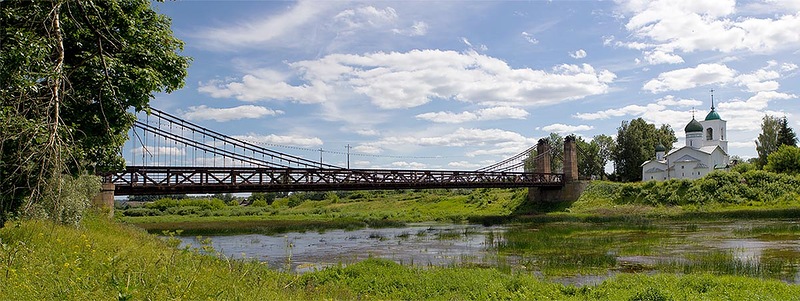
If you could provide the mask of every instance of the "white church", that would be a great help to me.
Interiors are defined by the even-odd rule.
[[[726,121],[721,119],[719,114],[715,110],[712,96],[711,110],[702,121],[697,121],[693,116],[691,121],[685,126],[685,146],[671,150],[667,153],[665,147],[659,144],[655,149],[656,153],[655,159],[647,161],[642,164],[642,181],[654,180],[659,181],[671,179],[698,179],[715,170],[727,170],[729,165],[728,142],[725,138],[726,132]]]

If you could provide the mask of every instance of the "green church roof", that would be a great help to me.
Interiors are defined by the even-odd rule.
[[[705,118],[706,121],[711,120],[719,120],[721,119],[718,113],[712,108],[712,109],[707,115]]]
[[[685,128],[685,132],[702,132],[704,128],[703,127],[694,117],[686,126]]]
[[[658,152],[662,152],[666,151],[665,145],[664,147],[663,145],[659,143],[655,148],[655,151]]]

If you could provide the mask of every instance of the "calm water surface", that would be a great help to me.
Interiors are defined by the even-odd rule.
[[[273,268],[301,273],[316,270],[333,265],[354,263],[371,257],[388,259],[405,265],[428,266],[447,266],[470,265],[515,267],[527,256],[512,252],[498,253],[497,246],[505,242],[504,234],[512,228],[505,226],[493,226],[441,224],[414,224],[407,227],[352,230],[327,230],[323,232],[297,232],[274,235],[249,234],[245,235],[202,237],[209,238],[214,249],[228,257],[255,259],[266,263]],[[759,220],[753,221],[691,222],[664,222],[654,226],[660,230],[655,244],[656,250],[647,254],[632,254],[616,255],[617,267],[605,273],[553,277],[549,279],[569,284],[597,284],[612,275],[627,271],[620,267],[646,265],[667,261],[684,261],[696,254],[712,251],[730,252],[736,259],[745,262],[756,262],[775,258],[797,265],[800,255],[800,237],[792,233],[778,235],[766,234],[742,234],[742,230],[763,227],[794,225],[799,222],[791,220]],[[196,237],[180,237],[184,244],[196,247],[200,245]],[[783,281],[800,284],[800,274]],[[531,225],[527,230],[536,231],[535,225]],[[648,243],[653,243],[652,237],[648,237]],[[608,250],[609,254],[616,254],[614,250]],[[643,236],[652,235],[645,231]]]

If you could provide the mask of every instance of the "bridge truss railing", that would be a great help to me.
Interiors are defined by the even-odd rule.
[[[105,175],[105,182],[116,184],[116,195],[194,194],[199,193],[297,191],[343,190],[398,189],[435,188],[501,188],[562,186],[564,179],[562,174],[550,174],[515,172],[453,171],[421,170],[319,169],[261,168],[201,167],[152,167],[130,166],[123,172],[116,172]]]

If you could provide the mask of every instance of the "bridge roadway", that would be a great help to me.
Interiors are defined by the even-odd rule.
[[[477,188],[560,187],[564,186],[564,175],[555,173],[535,173],[513,172],[422,170],[336,169],[251,168],[243,167],[159,167],[129,166],[123,171],[104,174],[104,182],[115,184],[115,195],[145,195],[219,193],[300,191],[372,190],[391,189]]]

